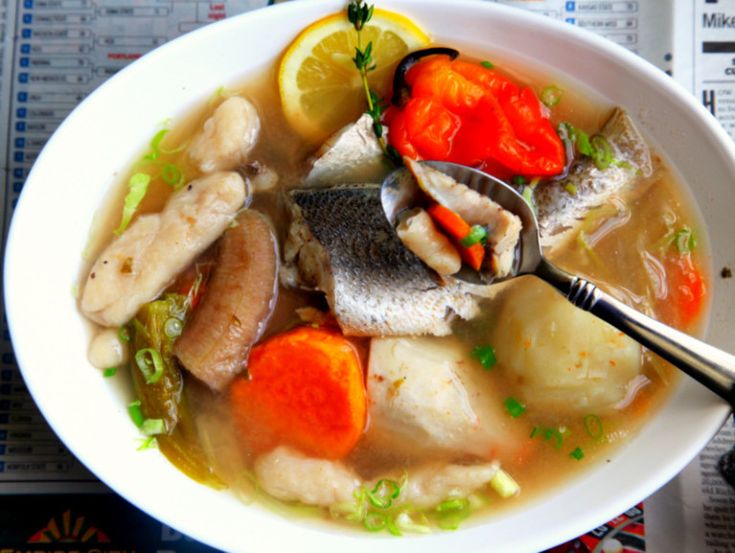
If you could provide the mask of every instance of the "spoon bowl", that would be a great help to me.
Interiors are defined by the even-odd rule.
[[[591,313],[615,327],[682,370],[733,405],[735,401],[735,356],[707,344],[641,313],[599,289],[594,283],[556,267],[544,257],[540,245],[538,225],[534,210],[522,196],[506,183],[477,169],[449,162],[420,161],[425,164],[448,175],[456,181],[486,196],[521,219],[522,226],[520,239],[516,248],[513,268],[507,276],[499,279],[488,273],[481,273],[465,266],[452,277],[473,284],[491,284],[532,273],[554,287],[575,306]],[[402,212],[415,206],[420,202],[423,193],[407,168],[399,168],[386,177],[381,188],[381,200],[384,211],[391,225],[395,228]]]

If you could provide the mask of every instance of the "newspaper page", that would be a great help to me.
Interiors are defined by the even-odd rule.
[[[0,161],[4,203],[1,228],[6,229],[26,175],[49,136],[72,109],[107,78],[148,51],[177,36],[220,19],[276,2],[265,0],[0,0]],[[120,498],[106,490],[57,440],[29,397],[16,366],[4,319],[0,347],[0,506],[0,551],[27,550],[37,543],[59,543],[62,536],[79,538],[83,535],[116,550],[203,551],[211,550],[137,511]],[[499,0],[504,4],[526,9],[596,32],[636,53],[675,77],[705,103],[729,130],[735,75],[727,71],[735,62],[732,33],[735,0]],[[618,518],[555,551],[681,551],[685,533],[687,551],[730,551],[735,542],[728,528],[735,528],[731,505],[735,505],[735,493],[717,477],[713,462],[735,439],[733,428],[726,428],[682,476],[646,502],[646,532],[650,537],[643,539],[642,506],[636,506]],[[653,518],[655,534],[648,532],[649,505],[654,505]],[[686,516],[686,533],[682,530],[681,518]],[[678,539],[672,525],[682,532]]]

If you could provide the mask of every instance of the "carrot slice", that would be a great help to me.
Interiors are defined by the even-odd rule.
[[[439,204],[434,204],[427,209],[427,212],[432,218],[443,230],[449,234],[458,250],[463,261],[475,270],[479,271],[483,261],[485,253],[485,249],[482,245],[478,243],[468,247],[462,246],[460,241],[470,233],[471,227],[455,212]]]
[[[348,340],[336,331],[303,326],[275,336],[252,349],[248,365],[250,380],[237,379],[232,386],[230,396],[234,417],[242,438],[251,450],[257,453],[266,451],[280,444],[291,445],[310,455],[331,459],[341,458],[351,451],[361,436],[366,422],[366,398],[362,367],[356,350]]]

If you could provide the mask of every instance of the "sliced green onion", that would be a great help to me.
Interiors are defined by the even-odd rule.
[[[486,229],[479,225],[474,225],[466,236],[460,240],[461,245],[465,247],[469,247],[475,244],[480,243],[484,245],[487,241],[488,234]]]
[[[508,397],[504,402],[504,406],[511,417],[516,418],[520,416],[525,412],[525,408],[519,401],[512,397]]]
[[[471,354],[475,359],[479,360],[484,369],[491,369],[496,363],[497,359],[493,347],[488,344],[486,345],[481,345],[477,346],[472,350]]]
[[[423,534],[431,533],[431,530],[428,519],[424,513],[416,513],[412,515],[407,511],[401,511],[393,519],[396,526],[402,531]],[[418,520],[414,520],[415,516]]]
[[[180,188],[184,183],[184,178],[182,173],[178,166],[174,164],[169,163],[164,165],[161,169],[161,177],[165,183],[171,186],[175,189]]]
[[[532,186],[524,186],[522,192],[522,196],[526,202],[537,215],[537,209]]]
[[[502,469],[498,469],[490,481],[490,485],[493,489],[501,498],[506,499],[518,495],[520,492],[520,486],[507,472]]]
[[[130,342],[131,338],[129,329],[126,325],[122,325],[124,326],[119,327],[117,333],[117,335],[120,341],[125,343]]]
[[[484,67],[488,69],[492,69],[494,68],[494,64],[489,61],[485,60],[480,63],[483,67]]]
[[[166,320],[164,324],[164,333],[168,338],[172,339],[180,336],[183,330],[183,323],[177,318],[172,317]]]
[[[602,437],[603,433],[603,427],[602,422],[599,416],[592,414],[590,414],[585,416],[583,420],[585,429],[588,435],[594,439],[598,439]]]
[[[146,383],[151,384],[157,383],[163,375],[164,367],[163,361],[160,352],[152,348],[144,348],[137,351],[135,355],[135,360],[138,367],[145,377]]]
[[[117,369],[116,367],[112,367],[105,369],[103,372],[103,377],[108,378],[115,376]]]
[[[696,237],[690,228],[685,226],[674,234],[674,239],[673,241],[677,249],[680,254],[687,254],[692,252],[696,248],[697,244]]]
[[[149,436],[141,441],[141,445],[136,449],[139,451],[146,450],[151,448],[156,444],[156,440],[154,436]]]
[[[114,232],[118,236],[127,228],[135,212],[145,196],[151,179],[150,175],[143,173],[134,173],[128,181],[128,192],[124,200],[123,212],[119,226]]]
[[[163,419],[145,419],[141,425],[141,429],[144,434],[148,436],[152,436],[162,434],[166,432],[166,428],[165,423]]]
[[[468,499],[464,498],[452,498],[441,503],[435,508],[438,515],[438,526],[443,529],[448,530],[456,530],[462,521],[468,517],[470,513],[470,504]]]
[[[577,189],[576,185],[570,183],[566,183],[568,184],[565,184],[564,188],[569,194],[573,196],[577,194]]]
[[[570,454],[570,458],[571,457],[579,461],[580,460],[584,458],[584,453],[580,447],[576,447]]]
[[[134,423],[136,427],[141,428],[145,420],[144,416],[141,409],[141,402],[139,399],[128,404],[127,408],[129,415],[131,419]]]
[[[597,134],[590,139],[590,144],[592,148],[592,152],[591,156],[599,170],[606,170],[615,160],[612,148],[607,140],[603,135]]]
[[[561,449],[563,442],[563,438],[564,440],[562,433],[558,429],[554,428],[545,428],[543,436],[544,440],[548,441],[554,438],[556,442],[554,447],[557,449]]]
[[[550,108],[556,106],[560,102],[562,95],[562,90],[558,87],[554,85],[546,86],[541,92],[540,97],[542,103],[546,106]]]
[[[144,155],[144,159],[153,161],[157,159],[160,155],[160,145],[162,141],[165,136],[169,131],[168,129],[162,129],[155,134],[150,143],[151,150],[148,154]]]
[[[539,434],[541,430],[540,427],[536,426],[534,426],[529,436],[529,438],[533,438],[538,434]]]
[[[388,518],[386,514],[380,512],[370,511],[365,516],[363,520],[363,524],[366,529],[371,532],[375,532],[379,531],[383,529],[387,526]]]
[[[367,497],[371,504],[377,508],[386,509],[391,507],[393,503],[393,500],[399,496],[401,489],[399,485],[395,481],[388,479],[382,479],[378,481],[373,489],[367,492]]]
[[[514,175],[511,180],[512,184],[519,186],[527,184],[527,179],[522,175]]]

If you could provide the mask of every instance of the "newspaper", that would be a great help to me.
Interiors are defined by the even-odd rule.
[[[166,41],[214,21],[276,2],[261,0],[0,0],[0,159],[4,207],[0,212],[0,228],[6,229],[26,175],[46,141],[68,113],[94,89],[127,64]],[[0,366],[0,551],[28,550],[29,544],[53,541],[70,528],[108,544],[120,524],[120,511],[129,510],[137,532],[123,531],[114,543],[116,550],[207,551],[204,547],[135,511],[113,494],[89,495],[107,490],[57,440],[30,399],[15,363],[6,323],[3,319]],[[593,31],[635,52],[678,80],[715,114],[732,137],[735,130],[735,0],[499,0],[505,4],[532,11]],[[646,539],[642,540],[642,511],[638,506],[588,535],[595,537],[595,551],[701,551],[715,553],[735,551],[735,492],[722,480],[716,469],[717,459],[735,443],[735,428],[727,424],[711,444],[679,477],[645,502]],[[614,537],[624,519],[635,525],[632,543]],[[94,528],[81,514],[92,509],[100,521]],[[593,550],[589,540],[579,540],[575,550]]]

